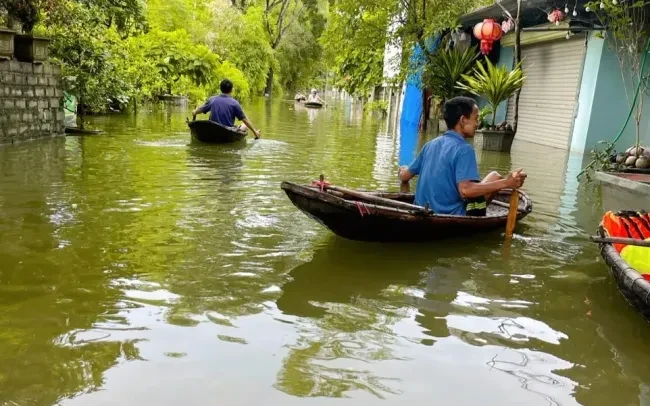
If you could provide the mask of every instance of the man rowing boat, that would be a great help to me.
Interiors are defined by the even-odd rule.
[[[318,95],[318,91],[312,87],[310,95],[308,96],[306,101],[312,103],[318,103],[323,104],[325,103],[323,99]]]
[[[252,123],[245,115],[239,102],[230,96],[233,88],[233,83],[227,79],[223,79],[220,84],[221,95],[210,97],[205,104],[196,108],[193,114],[195,116],[200,113],[206,114],[210,112],[209,120],[238,131],[246,132],[246,126],[254,133],[256,139],[260,139],[261,132],[254,127]],[[240,119],[244,124],[237,127],[234,126],[235,118]]]
[[[441,136],[426,143],[411,165],[399,167],[398,176],[401,181],[406,182],[419,174],[415,195],[415,204],[422,206],[428,205],[435,214],[485,216],[487,205],[498,191],[507,188],[515,189],[522,186],[527,176],[521,169],[517,169],[504,178],[497,172],[491,172],[481,181],[475,154],[471,145],[466,142],[465,138],[474,136],[478,123],[479,110],[474,100],[466,97],[456,97],[447,101],[444,106],[444,117],[448,130]]]

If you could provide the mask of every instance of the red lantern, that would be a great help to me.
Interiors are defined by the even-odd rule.
[[[475,25],[473,32],[474,36],[480,41],[480,49],[483,55],[487,55],[492,50],[493,42],[501,39],[503,32],[501,25],[497,23],[494,19],[489,18]]]

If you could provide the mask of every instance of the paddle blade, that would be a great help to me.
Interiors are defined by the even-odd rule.
[[[403,193],[409,193],[410,191],[410,185],[408,181],[407,182],[403,182],[403,180],[400,185],[400,192]]]
[[[517,191],[513,189],[510,199],[508,216],[506,226],[506,238],[511,238],[513,234],[515,225],[516,223],[518,207],[519,199],[519,195]]]

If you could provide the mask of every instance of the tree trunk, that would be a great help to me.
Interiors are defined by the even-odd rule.
[[[77,110],[77,114],[79,121],[79,125],[80,129],[84,130],[84,115],[83,98],[80,96],[78,99]]]
[[[267,78],[266,86],[264,91],[265,95],[271,96],[272,92],[274,72],[273,73],[273,68],[270,68],[268,73]]]
[[[427,124],[429,118],[428,97],[427,91],[424,88],[422,91],[422,103],[421,122],[420,127],[422,131],[426,131],[428,126]]]

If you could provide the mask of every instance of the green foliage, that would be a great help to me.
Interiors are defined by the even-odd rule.
[[[188,33],[192,41],[200,42],[205,42],[211,29],[213,22],[208,2],[191,0],[147,0],[147,18],[149,26],[152,30],[173,32],[182,29]]]
[[[436,96],[440,97],[444,101],[462,94],[462,90],[457,87],[457,83],[463,81],[462,75],[468,74],[471,69],[474,65],[479,53],[472,47],[462,52],[455,48],[447,50],[439,50],[433,57],[430,63],[425,66],[422,76],[422,80],[425,86]]]
[[[408,63],[411,50],[418,44],[423,50],[425,41],[434,34],[446,29],[456,27],[460,16],[476,7],[493,3],[491,0],[336,0],[330,15],[330,21],[323,38],[328,64],[336,76],[338,85],[350,93],[361,94],[383,82],[383,53],[386,45],[399,43],[402,50],[398,80],[403,80],[410,71]],[[395,29],[389,30],[391,23],[395,23]],[[426,55],[429,61],[432,55]]]
[[[491,106],[484,106],[479,112],[479,128],[486,128],[491,124],[487,121],[487,117],[491,116],[493,113]]]
[[[271,68],[277,69],[274,52],[269,43],[262,21],[263,10],[259,7],[251,7],[244,13],[234,7],[228,7],[214,10],[215,31],[211,35],[210,45],[212,49],[243,72],[249,84],[251,91],[257,94],[261,94],[265,86],[268,72]],[[228,24],[216,24],[217,21],[228,21]]]
[[[108,28],[104,25],[95,26],[91,29],[93,21],[97,20],[101,15],[96,9],[87,8],[75,1],[66,1],[50,14],[45,22],[49,34],[52,38],[51,51],[54,58],[62,65],[62,83],[65,91],[77,95],[79,102],[79,112],[83,121],[83,114],[88,111],[100,112],[105,111],[111,98],[124,97],[127,87],[118,69],[117,59],[114,50],[120,48],[121,38],[115,27]]]
[[[462,76],[464,82],[457,82],[459,89],[465,90],[475,95],[482,97],[487,100],[491,108],[492,112],[496,111],[499,104],[509,98],[519,89],[523,86],[525,77],[521,68],[522,62],[520,62],[510,71],[504,66],[498,67],[491,63],[489,59],[485,59],[486,68],[482,62],[477,63],[472,76],[464,74]],[[495,126],[496,115],[493,114],[492,121],[492,126]]]
[[[387,32],[389,20],[389,11],[382,2],[372,2],[368,3],[343,0],[336,3],[330,15],[330,22],[321,41],[326,49],[328,63],[335,76],[335,84],[349,93],[355,95],[364,95],[383,82],[383,73],[384,50],[387,39]]]
[[[382,113],[383,114],[387,113],[388,107],[388,101],[386,100],[374,100],[376,101],[366,103],[364,106],[364,110],[371,112],[377,111]]]
[[[77,96],[81,118],[87,112],[100,113],[112,108],[154,100],[163,93],[189,96],[194,101],[203,101],[210,95],[219,93],[219,83],[225,77],[234,82],[234,97],[246,100],[253,92],[260,93],[265,88],[269,72],[276,71],[274,82],[289,87],[314,85],[313,80],[323,73],[322,52],[318,39],[326,24],[327,0],[273,0],[266,5],[253,1],[213,0],[209,3],[190,0],[147,0],[128,0],[0,0],[0,6],[16,7],[26,2],[34,6],[30,10],[43,17],[43,22],[34,28],[38,33],[52,37],[51,56],[62,65],[62,83],[66,91]]]

